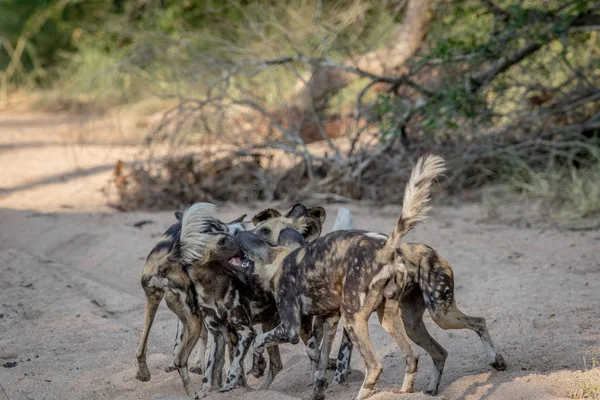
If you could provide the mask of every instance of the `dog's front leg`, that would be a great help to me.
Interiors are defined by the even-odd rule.
[[[335,367],[336,372],[332,384],[340,384],[345,381],[347,376],[350,372],[351,358],[352,354],[353,346],[352,342],[346,329],[344,327],[342,341],[339,349]]]
[[[225,356],[226,334],[225,330],[214,329],[210,329],[210,331],[213,336],[213,342],[209,359],[206,368],[201,391],[199,397],[201,398],[206,396],[211,391],[213,387],[219,387],[222,380],[222,372],[225,361]],[[211,323],[207,320],[207,324],[211,327]]]
[[[324,317],[322,327],[322,342],[317,366],[315,374],[315,381],[312,399],[315,400],[323,400],[325,397],[325,391],[327,387],[326,371],[329,363],[329,355],[337,327],[340,317],[339,313],[330,316]]]
[[[169,365],[163,370],[168,373],[178,370],[176,369],[174,359],[179,352],[179,348],[183,339],[184,323],[178,318],[174,344],[173,351],[173,359]]]
[[[317,367],[320,351],[320,345],[323,335],[323,329],[324,317],[320,316],[317,316],[313,318],[308,316],[301,316],[301,336],[306,346],[306,351],[310,361],[311,371],[311,376],[310,385],[314,385]],[[310,330],[310,335],[307,340],[304,340],[304,336],[303,331],[312,323]]]
[[[187,395],[191,398],[196,398],[196,393],[189,377],[188,364],[189,355],[196,344],[200,335],[200,332],[202,328],[202,318],[189,318],[184,321],[184,331],[182,341],[174,360],[174,364],[178,371]]]
[[[204,370],[204,366],[205,356],[208,339],[208,333],[205,324],[202,324],[200,335],[196,349],[196,354],[193,361],[191,366],[189,369],[191,373],[202,374]]]
[[[298,344],[300,340],[298,332],[298,324],[292,325],[282,323],[275,328],[275,329],[257,336],[253,348],[253,352],[256,357],[260,357],[266,348],[272,346],[287,343],[294,344]]]
[[[238,339],[236,352],[231,364],[226,382],[221,391],[222,392],[228,391],[234,389],[240,380],[245,386],[245,375],[243,369],[243,362],[245,357],[252,342],[257,335],[251,325],[242,325],[236,327],[236,331]]]
[[[266,348],[269,356],[269,370],[260,385],[258,390],[266,390],[269,388],[275,377],[283,368],[280,354],[278,346],[273,346]],[[262,324],[262,328],[263,332],[269,331],[275,327],[275,323],[268,322]]]

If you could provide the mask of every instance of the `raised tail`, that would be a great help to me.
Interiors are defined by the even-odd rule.
[[[216,206],[210,203],[196,203],[183,212],[181,221],[182,227],[181,226],[180,245],[181,259],[187,263],[191,263],[196,260],[201,259],[205,242],[208,237],[206,233],[214,230],[213,227],[218,221],[215,216],[217,210]]]
[[[342,207],[338,209],[338,212],[331,232],[337,231],[346,230],[351,230],[355,229],[355,221],[353,216],[349,209]]]
[[[431,207],[427,205],[430,200],[430,189],[433,182],[440,174],[446,170],[443,158],[433,155],[427,155],[420,158],[413,169],[409,180],[404,192],[402,212],[393,232],[386,242],[386,247],[393,249],[398,247],[402,238],[420,221],[426,218],[427,213]]]

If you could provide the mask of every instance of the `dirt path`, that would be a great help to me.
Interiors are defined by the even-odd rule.
[[[61,132],[78,129],[68,121],[44,116],[0,116],[0,365],[0,399],[183,399],[183,389],[177,375],[161,372],[170,360],[175,318],[166,307],[162,306],[150,338],[149,363],[153,378],[145,384],[136,380],[134,355],[141,329],[144,300],[139,281],[143,261],[156,239],[173,221],[172,213],[114,213],[100,191],[117,159],[133,156],[135,147],[76,144]],[[437,249],[454,266],[458,306],[466,313],[486,316],[492,337],[510,365],[506,372],[496,372],[487,365],[481,344],[475,334],[465,331],[442,331],[426,317],[427,328],[449,352],[439,399],[546,399],[567,398],[577,391],[600,391],[600,368],[592,368],[594,360],[600,360],[600,233],[516,228],[491,221],[480,222],[482,212],[477,204],[458,208],[436,207],[431,218],[410,234],[409,240],[426,242]],[[309,365],[301,345],[285,346],[283,351],[285,368],[267,393],[241,389],[211,396],[216,399],[269,399],[306,398],[311,390],[308,386]],[[395,395],[392,390],[399,387],[404,365],[402,354],[373,319],[370,333],[385,366],[374,399],[425,399],[424,394]],[[360,228],[389,232],[398,215],[399,207],[376,209],[356,204],[350,206]],[[328,399],[348,399],[357,393],[363,376],[360,356],[355,353],[349,385],[329,388]],[[425,389],[431,361],[422,351],[415,389]],[[224,220],[258,210],[241,207],[221,209]],[[329,206],[326,229],[330,228],[336,209]],[[137,229],[133,224],[143,220],[153,221]],[[192,379],[199,388],[202,377],[193,375]]]

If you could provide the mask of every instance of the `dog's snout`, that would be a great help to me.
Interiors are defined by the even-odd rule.
[[[263,240],[256,235],[250,232],[244,231],[239,231],[235,236],[238,242],[244,250],[248,250],[254,247],[259,246],[263,244]]]

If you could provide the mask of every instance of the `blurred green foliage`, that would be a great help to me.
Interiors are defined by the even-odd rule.
[[[339,0],[0,0],[0,78],[12,63],[14,72],[7,81],[10,86],[27,90],[45,89],[52,94],[45,101],[62,109],[83,104],[110,106],[137,101],[152,96],[199,100],[227,93],[227,99],[242,99],[254,102],[268,110],[277,108],[293,93],[297,83],[309,77],[311,66],[300,62],[261,68],[259,61],[297,54],[343,62],[389,43],[397,23],[402,20],[402,0],[373,1]],[[575,17],[587,10],[598,12],[597,0],[496,0],[491,3],[481,0],[439,0],[437,14],[419,51],[401,71],[423,88],[404,84],[398,91],[366,90],[369,80],[359,78],[327,100],[328,114],[355,108],[358,94],[378,125],[382,141],[405,136],[408,127],[414,137],[437,145],[449,137],[457,141],[475,133],[508,132],[521,139],[532,133],[577,124],[599,113],[600,99],[587,100],[600,86],[600,36],[596,30],[566,30]],[[516,154],[490,174],[505,175],[516,187],[535,193],[559,191],[561,186],[569,187],[574,196],[567,199],[583,215],[599,211],[598,186],[586,184],[597,177],[600,166],[596,143],[566,155],[560,148],[533,160],[522,160]],[[468,84],[481,70],[531,44],[541,44],[539,49],[497,75],[478,90],[471,90]],[[552,163],[558,153],[566,161],[567,169]],[[13,51],[23,42],[24,50],[15,61]],[[586,158],[593,161],[579,169]],[[541,174],[540,164],[549,167]]]

